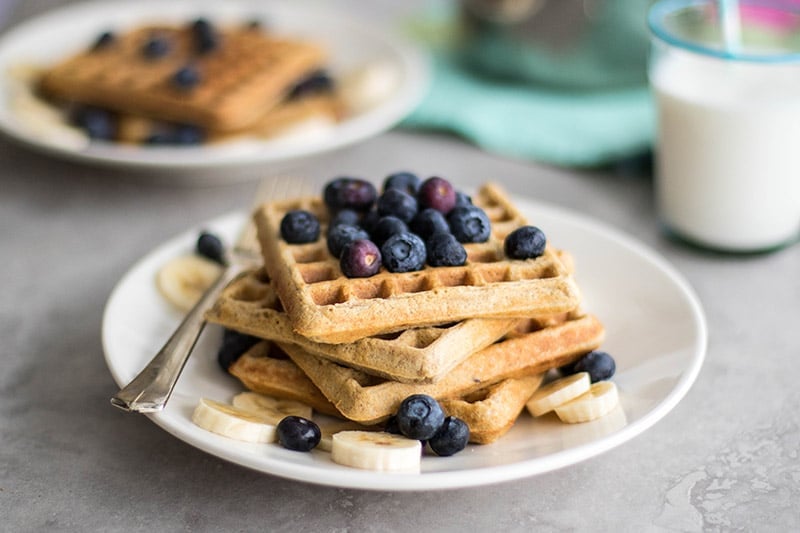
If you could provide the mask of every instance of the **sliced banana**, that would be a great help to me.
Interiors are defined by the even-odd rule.
[[[202,295],[222,273],[221,265],[198,255],[189,254],[177,257],[164,264],[158,272],[156,281],[159,292],[170,302],[182,311],[187,312],[195,305]]]
[[[233,406],[259,416],[276,425],[285,417],[291,415],[302,417],[310,420],[312,416],[312,407],[297,401],[285,399],[280,399],[253,392],[243,392],[235,395],[232,401]]]
[[[589,391],[591,386],[590,377],[587,372],[580,372],[556,380],[538,389],[527,403],[526,406],[531,415],[537,417],[547,413],[559,406]]]
[[[268,443],[277,441],[276,426],[263,418],[242,409],[205,398],[202,398],[193,412],[192,421],[198,426],[208,431],[236,440],[253,443]]]
[[[323,451],[331,452],[333,444],[333,435],[343,431],[370,431],[369,429],[362,425],[355,422],[349,421],[322,422],[317,419],[317,423],[321,431],[321,439],[317,447],[319,449]],[[371,431],[377,431],[375,428]]]
[[[420,468],[422,447],[420,441],[384,432],[354,431],[342,431],[333,435],[331,455],[332,460],[338,464],[361,469],[377,471],[408,472],[418,472]]]
[[[617,388],[614,382],[608,381],[600,381],[593,384],[589,391],[566,403],[555,408],[555,412],[561,421],[569,423],[577,423],[586,422],[597,419],[605,415],[611,411],[618,405],[619,401]]]

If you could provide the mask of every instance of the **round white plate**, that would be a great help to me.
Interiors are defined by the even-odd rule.
[[[274,444],[249,445],[204,431],[191,423],[191,414],[201,396],[227,402],[243,387],[218,367],[215,354],[221,338],[220,327],[209,326],[188,362],[166,409],[150,416],[153,421],[183,441],[216,456],[267,473],[308,482],[343,487],[386,490],[424,490],[474,486],[534,475],[585,460],[619,445],[649,428],[679,402],[696,378],[705,354],[707,333],[703,311],[691,287],[665,260],[634,240],[598,222],[552,206],[521,200],[517,203],[526,215],[547,233],[550,242],[573,253],[577,264],[577,280],[584,294],[586,308],[604,321],[608,337],[602,348],[614,355],[618,369],[614,379],[620,390],[621,406],[604,418],[584,424],[564,425],[553,414],[535,420],[524,412],[508,434],[491,445],[471,445],[463,452],[448,458],[424,456],[421,474],[388,474],[353,469],[333,464],[327,452],[296,453]],[[199,228],[172,239],[146,256],[124,276],[112,293],[105,310],[102,334],[107,363],[118,385],[127,384],[154,355],[181,319],[157,292],[153,279],[158,268],[172,257],[192,250]],[[231,242],[244,218],[238,213],[204,224]]]
[[[0,130],[31,147],[67,158],[106,164],[167,169],[189,169],[261,163],[277,166],[350,145],[375,135],[395,125],[419,103],[427,87],[429,74],[426,59],[416,48],[396,36],[343,13],[327,9],[323,3],[306,0],[292,2],[227,0],[223,2],[214,0],[131,0],[120,2],[97,1],[73,5],[52,11],[16,26],[0,39]],[[132,27],[148,22],[161,21],[180,23],[204,16],[216,22],[241,23],[256,19],[283,34],[312,40],[323,45],[330,51],[329,70],[336,77],[367,64],[379,63],[397,74],[397,85],[389,96],[376,105],[349,117],[326,131],[300,132],[268,140],[251,140],[193,147],[124,146],[101,142],[82,143],[61,135],[41,131],[42,125],[32,127],[31,120],[15,110],[12,95],[16,81],[7,73],[21,65],[47,66],[90,45],[102,31]],[[217,179],[223,181],[231,176],[220,173]]]

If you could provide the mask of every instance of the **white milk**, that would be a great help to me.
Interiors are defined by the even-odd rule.
[[[658,109],[658,123],[656,196],[659,210],[664,221],[672,230],[706,246],[736,251],[759,250],[782,244],[796,236],[800,230],[800,65],[753,64],[735,63],[670,49],[652,64],[650,75]]]

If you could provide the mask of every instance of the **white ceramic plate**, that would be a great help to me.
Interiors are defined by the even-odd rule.
[[[219,327],[208,327],[188,362],[166,410],[150,416],[153,421],[178,438],[213,455],[267,473],[308,482],[343,487],[388,490],[428,490],[488,484],[546,472],[593,457],[640,434],[671,410],[687,392],[701,368],[706,348],[706,327],[702,309],[692,289],[666,261],[634,240],[598,222],[551,206],[519,200],[522,211],[547,233],[550,242],[575,254],[578,281],[583,291],[587,309],[600,317],[608,330],[604,348],[615,357],[618,370],[614,380],[619,386],[622,406],[602,419],[578,425],[561,424],[553,414],[534,420],[525,412],[508,434],[494,444],[470,447],[450,458],[423,457],[421,474],[388,474],[357,470],[332,464],[328,452],[301,453],[285,450],[276,444],[256,445],[241,443],[205,431],[193,425],[190,416],[201,396],[228,402],[243,387],[218,367],[215,354],[221,338]],[[167,242],[138,262],[113,291],[106,307],[102,332],[107,364],[120,387],[134,377],[168,337],[181,319],[158,294],[153,281],[158,267],[171,258],[192,249],[198,230],[193,230]],[[244,217],[234,214],[207,224],[231,242]]]
[[[358,142],[392,127],[417,105],[427,87],[428,73],[426,61],[417,49],[396,36],[343,13],[330,10],[323,3],[307,0],[291,2],[226,0],[171,0],[133,0],[121,2],[98,1],[78,4],[55,10],[12,28],[0,40],[0,130],[29,146],[60,156],[97,163],[166,169],[190,169],[259,163],[270,164],[272,168]],[[91,44],[102,31],[136,26],[149,21],[186,22],[203,15],[216,22],[240,23],[256,19],[284,34],[310,39],[326,46],[330,52],[329,70],[335,77],[376,61],[397,74],[397,85],[389,96],[376,105],[349,117],[327,131],[277,137],[272,140],[254,140],[196,147],[133,147],[100,142],[83,143],[31,127],[31,121],[16,111],[12,96],[14,79],[6,73],[19,65],[48,65]],[[223,181],[230,176],[220,172],[218,179]]]

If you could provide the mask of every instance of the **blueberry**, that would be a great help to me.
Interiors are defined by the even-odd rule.
[[[220,264],[225,265],[226,263],[224,246],[220,238],[216,235],[207,231],[202,231],[198,237],[195,248],[196,253]]]
[[[398,172],[390,175],[384,180],[383,189],[385,191],[389,189],[398,189],[411,195],[416,197],[420,186],[421,181],[415,174],[408,172]]]
[[[456,196],[455,207],[466,207],[472,205],[472,198],[466,194],[460,191],[456,191]]]
[[[414,217],[418,210],[418,203],[414,196],[412,196],[398,189],[388,189],[378,198],[377,207],[378,214],[381,216],[394,216],[400,219],[408,224]]]
[[[288,99],[294,99],[309,95],[333,91],[334,83],[331,77],[325,71],[317,71],[299,82],[291,89],[288,95]]]
[[[444,421],[439,431],[427,442],[432,449],[438,456],[451,456],[463,450],[466,446],[469,440],[470,432],[468,425],[459,418],[449,416],[444,419]]]
[[[178,88],[187,90],[192,89],[200,83],[202,78],[199,71],[194,67],[189,65],[181,68],[173,74],[172,79],[173,84]]]
[[[424,266],[426,258],[426,250],[425,245],[421,238],[414,234],[409,232],[404,232],[393,235],[385,241],[381,247],[381,253],[384,266],[391,272],[397,273],[421,270]]]
[[[175,144],[188,146],[202,144],[205,139],[205,132],[199,127],[192,125],[180,125],[176,126],[170,140]]]
[[[324,200],[326,205],[331,209],[335,211],[347,208],[360,212],[365,212],[370,210],[377,196],[377,192],[373,184],[365,180],[357,178],[341,177],[328,182],[324,190]]]
[[[332,256],[339,258],[345,245],[352,241],[360,239],[369,239],[369,234],[363,229],[357,226],[341,224],[330,228],[327,234],[327,247]]]
[[[512,259],[522,259],[535,258],[540,256],[544,253],[546,245],[546,236],[539,228],[532,226],[522,226],[508,234],[505,239],[504,244],[505,255]]]
[[[290,415],[285,417],[278,423],[277,430],[277,435],[279,443],[284,447],[291,450],[306,452],[311,450],[317,446],[321,439],[321,431],[318,425],[312,421],[302,417]]]
[[[426,242],[427,254],[427,263],[431,266],[460,266],[465,264],[467,259],[467,253],[463,245],[449,232],[436,232],[428,238]]]
[[[360,226],[370,233],[374,230],[375,225],[381,217],[376,210],[372,210],[363,215],[360,224]]]
[[[112,140],[116,135],[116,121],[114,115],[110,112],[104,109],[92,107],[82,107],[75,110],[71,116],[71,120],[75,125],[84,130],[91,139],[102,140]]]
[[[171,51],[171,42],[162,36],[154,35],[144,45],[142,48],[142,54],[149,59],[157,59],[165,56]]]
[[[402,434],[408,438],[420,440],[428,440],[436,434],[442,426],[445,418],[444,412],[438,402],[430,396],[422,394],[415,394],[406,398],[401,404],[396,415],[398,426]]]
[[[478,242],[483,242],[487,241],[491,233],[491,224],[487,215],[483,210],[475,206],[454,208],[448,215],[447,218],[451,231],[458,241],[463,243]]]
[[[94,43],[90,49],[94,51],[99,50],[106,48],[116,41],[116,36],[113,32],[109,31],[105,31],[99,35]]]
[[[359,225],[360,221],[360,215],[355,211],[351,209],[343,209],[334,215],[330,222],[331,227],[342,224],[355,225]]]
[[[436,232],[449,232],[449,226],[444,216],[441,212],[431,208],[427,208],[420,211],[412,220],[409,226],[411,230],[425,240]]]
[[[261,340],[259,338],[237,332],[233,330],[225,329],[223,335],[223,340],[217,354],[217,359],[219,364],[223,370],[227,371],[232,364],[243,354]]]
[[[381,254],[376,244],[369,240],[363,239],[357,239],[346,244],[341,252],[340,261],[340,267],[344,275],[349,278],[364,277],[369,277],[374,275],[380,270],[381,264]]]
[[[319,238],[320,232],[320,223],[315,215],[305,210],[291,210],[286,213],[282,219],[280,225],[280,229],[281,237],[287,242],[291,244],[301,244],[313,242]]]
[[[401,433],[397,419],[397,415],[393,415],[387,420],[383,430],[384,432],[392,434],[400,435]]]
[[[584,372],[588,372],[592,383],[609,379],[614,375],[616,368],[615,361],[608,353],[601,351],[591,351],[585,355],[574,364],[573,369],[573,373]]]
[[[199,54],[204,54],[217,48],[219,44],[219,36],[212,24],[207,19],[199,18],[192,23],[191,30],[193,35],[195,47]]]
[[[379,246],[380,246],[390,237],[395,234],[409,231],[408,227],[405,222],[396,217],[390,215],[382,217],[375,223],[370,232],[373,241]]]
[[[456,192],[450,182],[440,177],[431,177],[424,181],[420,187],[417,196],[420,205],[424,208],[433,208],[445,214],[449,213],[455,206],[456,200]]]
[[[169,145],[174,144],[174,140],[173,136],[170,132],[164,131],[158,130],[160,131],[155,131],[148,135],[144,141],[144,144],[153,145]]]

